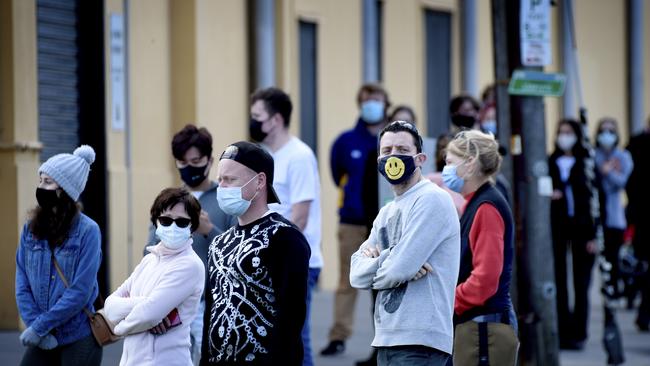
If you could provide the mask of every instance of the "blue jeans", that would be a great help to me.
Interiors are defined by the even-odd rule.
[[[195,318],[192,322],[190,326],[190,342],[191,340],[190,350],[191,358],[194,365],[198,365],[201,358],[201,352],[203,329],[203,325],[205,305],[205,300],[201,300],[199,303],[197,313]]]
[[[450,355],[437,349],[419,345],[408,345],[404,346],[384,347],[378,347],[377,364],[379,366],[445,366],[450,358]]]
[[[302,338],[304,351],[303,366],[313,366],[313,362],[310,339],[310,312],[311,306],[312,292],[318,281],[319,276],[322,268],[309,268],[308,277],[308,284],[306,300],[306,312],[305,323],[302,330]]]

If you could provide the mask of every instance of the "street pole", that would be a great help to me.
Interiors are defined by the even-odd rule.
[[[499,120],[500,143],[509,143],[511,131],[514,140],[521,140],[521,151],[513,151],[512,166],[514,180],[516,221],[518,225],[517,232],[520,241],[517,262],[519,312],[520,318],[520,339],[522,344],[520,359],[522,365],[552,366],[559,365],[557,322],[553,257],[550,222],[550,200],[539,187],[548,182],[548,168],[546,146],[544,105],[542,97],[509,97],[502,82],[510,76],[514,69],[540,70],[537,68],[527,68],[522,66],[520,46],[520,21],[519,14],[522,0],[492,0],[493,26],[495,51],[495,73],[497,84],[497,116]],[[510,150],[517,150],[514,145]]]

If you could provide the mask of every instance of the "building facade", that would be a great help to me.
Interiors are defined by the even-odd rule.
[[[316,151],[321,175],[323,222],[322,244],[325,262],[321,286],[332,289],[337,281],[336,202],[337,192],[329,173],[329,148],[338,134],[354,125],[357,116],[356,91],[368,77],[368,15],[374,19],[374,78],[386,87],[393,103],[413,106],[422,132],[434,137],[448,126],[446,107],[450,96],[469,88],[479,91],[494,81],[490,2],[486,0],[110,0],[92,2],[77,0],[0,0],[0,188],[0,198],[5,207],[0,221],[1,267],[0,297],[7,306],[0,307],[0,327],[13,330],[20,323],[14,300],[15,253],[22,225],[34,204],[38,165],[54,153],[69,152],[81,142],[95,146],[98,157],[82,201],[85,211],[100,224],[104,238],[104,262],[99,283],[111,289],[119,285],[139,262],[147,236],[148,212],[153,199],[162,188],[181,183],[170,153],[171,136],[188,122],[207,127],[213,135],[215,159],[230,142],[247,138],[249,96],[259,85],[274,84],[288,92],[296,105],[291,129]],[[628,5],[632,1],[574,0],[576,29],[585,102],[593,120],[609,115],[621,122],[623,142],[628,140]],[[545,70],[562,73],[563,30],[560,7],[551,8],[553,62]],[[546,98],[546,130],[550,149],[557,120],[565,114],[562,98]],[[468,85],[467,54],[463,47],[468,29],[475,33],[473,81]],[[650,3],[643,8],[642,36],[650,41]],[[643,80],[644,119],[650,111],[650,76]],[[470,28],[462,20],[468,5],[476,12],[475,23]],[[650,70],[650,46],[645,41],[643,70]]]

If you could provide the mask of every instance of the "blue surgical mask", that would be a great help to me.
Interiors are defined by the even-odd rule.
[[[443,183],[451,190],[460,194],[464,185],[464,179],[458,176],[457,171],[457,165],[445,165],[442,171],[442,175]]]
[[[490,119],[492,120],[484,120],[481,124],[481,128],[484,132],[489,133],[490,133],[496,136],[497,130],[497,124],[496,120]]]
[[[384,120],[385,113],[385,109],[384,102],[379,101],[375,100],[369,100],[362,103],[361,108],[361,119],[365,121],[368,124],[375,124],[379,123]]]
[[[608,131],[603,131],[597,136],[597,140],[600,146],[601,146],[606,149],[610,149],[616,145],[617,139],[618,139],[616,134],[612,132]]]
[[[257,191],[251,200],[247,200],[242,197],[242,189],[257,177],[257,174],[246,183],[240,187],[222,187],[220,185],[217,189],[217,198],[218,204],[224,213],[238,217],[244,214],[250,206],[252,201],[257,194]]]
[[[183,228],[179,228],[174,221],[171,225],[165,226],[158,224],[155,231],[156,235],[161,241],[162,245],[170,249],[179,249],[190,239],[191,235],[191,231],[190,226]]]

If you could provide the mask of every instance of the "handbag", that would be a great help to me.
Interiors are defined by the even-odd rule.
[[[84,306],[83,310],[88,318],[93,335],[95,339],[100,346],[108,345],[118,341],[123,337],[114,334],[114,326],[107,318],[104,313],[103,308],[94,313],[94,314]],[[68,282],[63,273],[53,253],[52,254],[52,261],[60,278],[64,284],[67,289],[69,286]],[[100,298],[101,294],[99,294]]]

